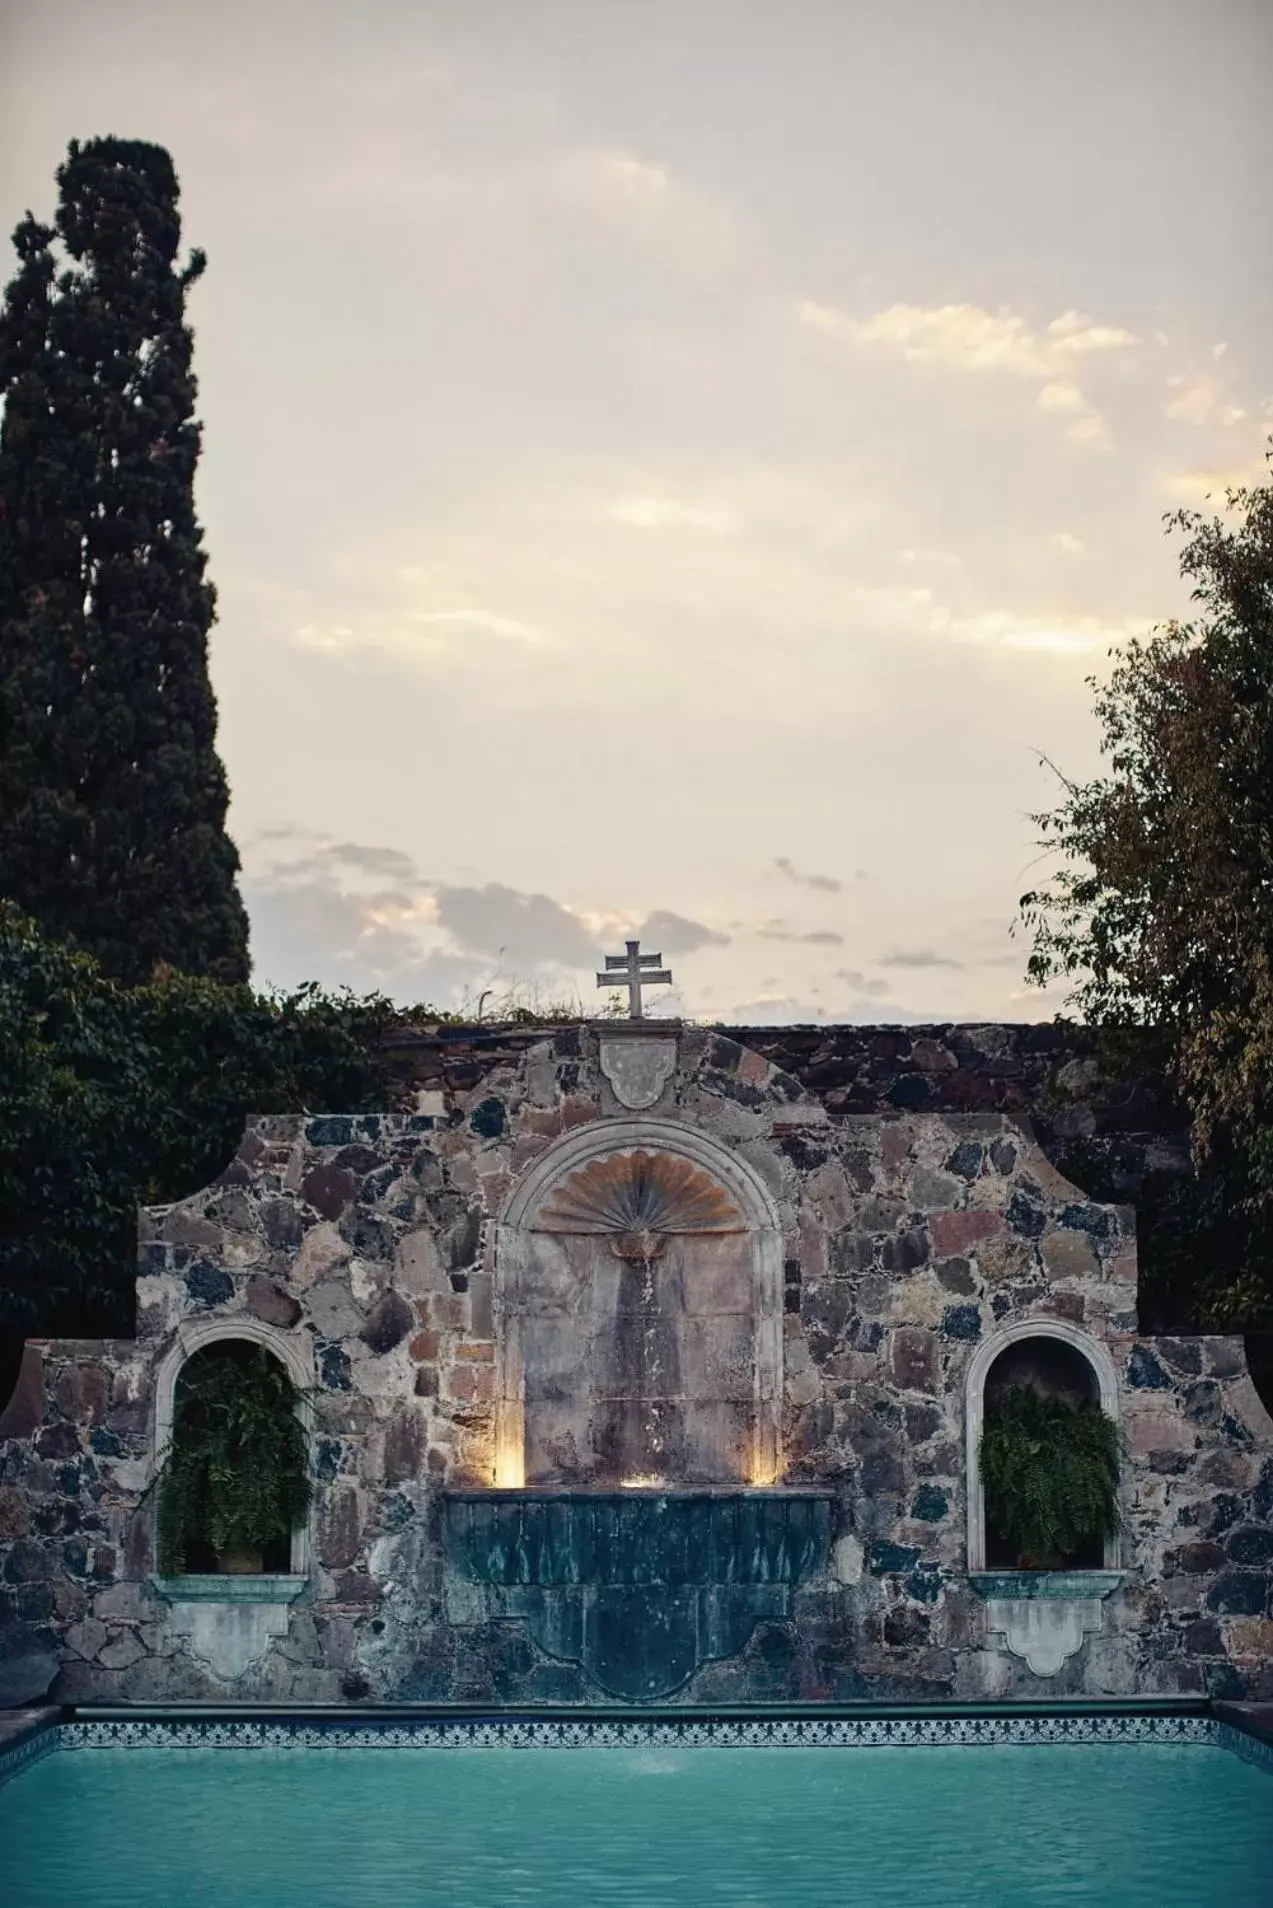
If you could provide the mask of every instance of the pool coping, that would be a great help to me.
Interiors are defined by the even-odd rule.
[[[1273,1775],[1273,1726],[1236,1703],[1200,1698],[910,1705],[901,1704],[787,1705],[762,1708],[597,1708],[405,1705],[389,1708],[310,1705],[242,1705],[66,1706],[23,1712],[30,1721],[5,1729],[16,1712],[0,1712],[0,1784],[53,1753],[152,1746],[176,1747],[449,1749],[606,1747],[631,1745],[760,1747],[1017,1746],[1065,1743],[1197,1743],[1218,1747]]]

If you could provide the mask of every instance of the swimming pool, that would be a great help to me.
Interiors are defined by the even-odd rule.
[[[226,1903],[241,1908],[374,1908],[386,1902],[472,1908],[582,1904],[811,1908],[823,1904],[1069,1908],[1092,1903],[1137,1908],[1267,1903],[1273,1894],[1273,1750],[1208,1717],[1120,1717],[937,1721],[544,1722],[503,1718],[459,1723],[76,1722],[48,1732],[16,1752],[25,1765],[0,1790],[0,1898],[8,1908],[197,1908]]]

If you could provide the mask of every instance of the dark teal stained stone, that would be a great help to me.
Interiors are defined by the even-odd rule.
[[[1229,1558],[1235,1563],[1248,1566],[1265,1566],[1273,1564],[1273,1530],[1249,1526],[1234,1531],[1228,1540],[1226,1548]]]
[[[1043,1231],[1046,1223],[1046,1213],[1019,1190],[1014,1192],[1009,1202],[1006,1215],[1009,1226],[1018,1233],[1027,1237],[1039,1237]]]
[[[431,1115],[416,1114],[409,1118],[407,1124],[407,1131],[413,1133],[431,1131],[435,1124],[435,1118]]]
[[[944,1335],[951,1338],[968,1341],[979,1340],[981,1333],[981,1321],[979,1308],[974,1305],[947,1307],[943,1315],[941,1328]]]
[[[915,1111],[928,1107],[933,1097],[933,1091],[929,1083],[920,1073],[900,1074],[889,1088],[886,1097],[891,1106],[901,1109]]]
[[[942,1581],[940,1572],[936,1566],[922,1566],[906,1579],[905,1587],[908,1595],[918,1602],[932,1604],[937,1602],[941,1593]]]
[[[1133,1347],[1127,1361],[1126,1374],[1128,1384],[1134,1388],[1171,1389],[1173,1381],[1155,1355],[1144,1346],[1138,1345]]]
[[[871,1542],[868,1553],[868,1569],[875,1575],[898,1573],[912,1570],[920,1558],[918,1549],[881,1540]]]
[[[343,1458],[343,1447],[340,1440],[325,1438],[318,1440],[315,1461],[315,1474],[320,1481],[330,1481],[336,1477],[342,1468]]]
[[[1254,1616],[1264,1615],[1268,1606],[1271,1587],[1270,1579],[1264,1572],[1248,1569],[1235,1569],[1223,1573],[1215,1579],[1205,1599],[1210,1610],[1229,1615]]]
[[[1071,1229],[1083,1230],[1094,1236],[1104,1238],[1112,1235],[1116,1229],[1115,1215],[1100,1206],[1088,1204],[1071,1204],[1064,1207],[1060,1215],[1060,1225]]]
[[[409,1498],[401,1493],[393,1493],[384,1500],[381,1513],[381,1520],[385,1530],[396,1531],[404,1528],[414,1518],[414,1509]]]
[[[1243,1676],[1233,1665],[1226,1663],[1208,1666],[1206,1671],[1207,1691],[1213,1701],[1239,1701],[1246,1695],[1246,1685]]]
[[[185,1283],[190,1297],[195,1303],[209,1307],[226,1303],[233,1297],[234,1289],[233,1280],[226,1272],[204,1261],[199,1261],[187,1273]]]
[[[354,1120],[344,1116],[323,1116],[311,1120],[307,1123],[305,1136],[308,1143],[314,1146],[347,1145],[353,1137]]]
[[[949,1502],[946,1492],[936,1485],[926,1483],[920,1486],[916,1492],[912,1505],[912,1515],[918,1520],[928,1522],[937,1522],[947,1514],[949,1507]]]
[[[945,1162],[945,1169],[969,1181],[979,1176],[982,1160],[982,1147],[978,1142],[966,1141],[956,1146]]]
[[[484,1139],[495,1139],[502,1135],[505,1127],[506,1111],[503,1102],[493,1097],[488,1097],[479,1103],[473,1112],[470,1123],[474,1132]]]
[[[348,1390],[351,1386],[351,1362],[348,1354],[339,1345],[326,1345],[320,1353],[319,1366],[321,1382],[326,1388],[334,1390]]]

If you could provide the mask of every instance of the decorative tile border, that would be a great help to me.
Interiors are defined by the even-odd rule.
[[[330,1749],[557,1749],[650,1746],[777,1747],[834,1747],[838,1748],[1090,1744],[1122,1745],[1191,1743],[1219,1747],[1273,1774],[1273,1744],[1206,1716],[1094,1715],[1082,1716],[820,1719],[658,1720],[554,1720],[507,1717],[360,1722],[352,1720],[132,1721],[125,1720],[75,1721],[50,1726],[0,1755],[0,1783],[53,1752],[137,1748]]]
[[[918,1717],[751,1719],[744,1721],[550,1721],[520,1717],[386,1723],[343,1721],[236,1721],[232,1724],[165,1721],[55,1723],[0,1754],[0,1783],[53,1753],[71,1750],[348,1750],[587,1750],[683,1746],[769,1750],[780,1748],[980,1748],[1085,1742],[1104,1744],[1202,1744],[1232,1753],[1273,1775],[1273,1744],[1205,1715],[1035,1715],[1031,1717]]]
[[[0,1753],[0,1785],[53,1753],[61,1747],[58,1726],[37,1726],[33,1731]]]

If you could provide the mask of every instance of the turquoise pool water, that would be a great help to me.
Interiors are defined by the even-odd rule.
[[[688,1746],[545,1750],[490,1748],[414,1751],[162,1748],[57,1752],[0,1787],[0,1901],[10,1908],[412,1908],[522,1908],[696,1904],[694,1908],[807,1908],[813,1904],[919,1908],[1104,1908],[1266,1908],[1273,1900],[1273,1777],[1217,1747],[1189,1744],[750,1749]]]

